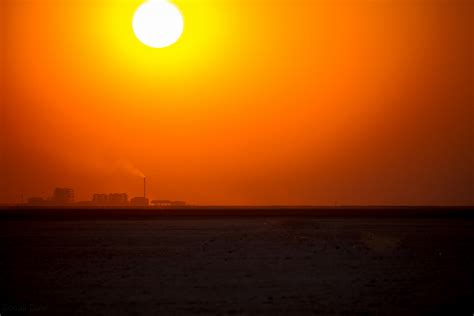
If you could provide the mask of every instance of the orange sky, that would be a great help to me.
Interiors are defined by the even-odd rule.
[[[2,0],[0,10],[1,44],[0,202],[17,202],[22,196],[48,196],[55,186],[74,187],[78,200],[90,199],[93,192],[127,192],[132,196],[141,194],[141,180],[128,169],[132,164],[148,176],[150,198],[185,200],[197,204],[474,204],[474,115],[473,111],[474,35],[474,2],[433,0],[175,0],[185,19],[185,30],[179,42],[165,49],[151,49],[135,39],[130,22],[141,0]]]

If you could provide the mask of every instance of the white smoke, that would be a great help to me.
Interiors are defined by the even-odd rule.
[[[145,178],[145,174],[136,167],[129,161],[125,159],[120,159],[116,161],[115,165],[115,169],[122,173],[128,174],[134,176]]]

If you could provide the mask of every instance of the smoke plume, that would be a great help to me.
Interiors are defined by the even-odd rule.
[[[125,159],[119,159],[115,164],[116,169],[123,173],[125,173],[134,176],[145,178],[145,177],[144,173],[137,168],[129,161]]]

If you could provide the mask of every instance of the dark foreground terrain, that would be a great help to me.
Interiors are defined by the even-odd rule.
[[[61,315],[200,314],[264,314],[287,315],[317,314],[370,315],[473,315],[474,227],[472,218],[346,218],[271,216],[247,217],[242,216],[222,217],[215,216],[177,217],[164,217],[108,219],[3,218],[0,222],[1,315],[27,314]]]

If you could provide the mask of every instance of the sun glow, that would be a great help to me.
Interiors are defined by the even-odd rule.
[[[169,46],[175,43],[180,37],[183,31],[184,25],[183,18],[178,8],[173,4],[165,0],[150,0],[139,7],[135,13],[132,24],[134,32],[138,39],[145,45],[155,48],[161,48]]]

